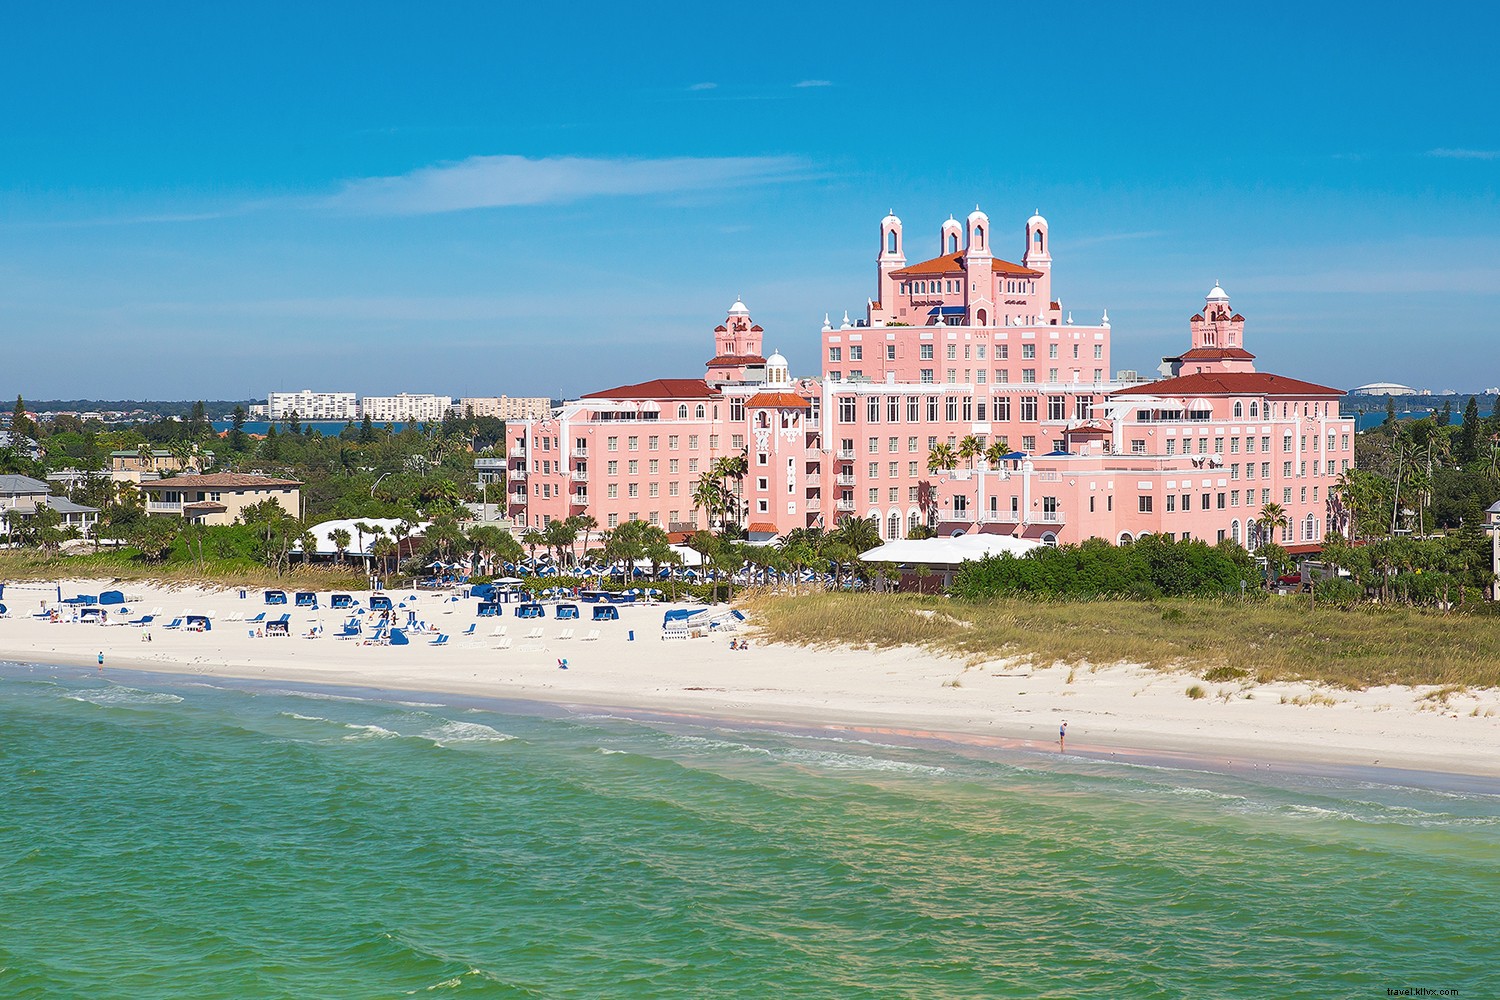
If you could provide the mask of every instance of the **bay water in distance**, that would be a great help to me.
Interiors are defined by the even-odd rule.
[[[1389,989],[1453,989],[1468,997],[1500,995],[1495,933],[1500,929],[1500,798],[1485,787],[1420,789],[1346,777],[1238,774],[1099,761],[1066,755],[883,745],[854,738],[672,724],[428,697],[258,686],[203,678],[0,664],[0,997],[889,997],[938,998],[1377,997]]]

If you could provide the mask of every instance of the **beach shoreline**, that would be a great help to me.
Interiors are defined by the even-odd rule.
[[[618,622],[575,621],[545,620],[542,640],[503,650],[486,634],[499,624],[517,639],[535,625],[530,620],[475,618],[474,603],[427,592],[409,604],[451,638],[446,646],[432,648],[420,634],[406,647],[363,646],[330,638],[343,613],[276,606],[292,616],[292,638],[255,638],[252,627],[229,618],[264,611],[259,592],[127,585],[132,612],[162,606],[168,618],[187,611],[214,616],[211,632],[189,633],[138,628],[45,622],[28,617],[57,590],[5,588],[11,617],[0,622],[0,660],[93,669],[104,652],[104,675],[128,669],[165,675],[547,704],[563,710],[782,730],[841,731],[899,741],[938,740],[951,745],[1055,754],[1059,725],[1068,722],[1067,752],[1084,757],[1230,769],[1283,768],[1328,772],[1357,769],[1386,775],[1500,777],[1500,691],[1463,692],[1438,702],[1428,691],[1400,688],[1336,691],[1298,683],[1210,685],[1190,675],[1123,665],[1034,668],[1014,661],[972,663],[913,647],[890,650],[794,647],[751,640],[749,650],[730,650],[730,635],[667,642],[659,640],[662,606],[624,607]],[[64,581],[63,593],[98,593],[99,581]],[[1209,688],[1207,697],[1192,700],[1184,691],[1194,683]],[[323,638],[299,638],[315,621],[324,625]],[[575,638],[558,639],[563,626],[575,627]],[[586,642],[580,636],[596,626],[600,638]],[[460,635],[472,623],[475,637]]]

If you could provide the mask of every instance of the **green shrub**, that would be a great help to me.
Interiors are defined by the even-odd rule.
[[[1186,692],[1187,697],[1193,700],[1198,700],[1203,699],[1206,695],[1204,688],[1199,685],[1195,684],[1188,687]]]

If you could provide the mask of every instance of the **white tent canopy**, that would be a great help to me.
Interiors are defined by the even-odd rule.
[[[1043,545],[1041,542],[997,534],[976,533],[955,537],[912,540],[896,540],[866,551],[860,557],[863,562],[885,562],[905,565],[956,566],[967,560],[977,560],[989,555],[1010,554],[1019,557]]]
[[[341,528],[349,532],[350,540],[345,551],[346,555],[357,556],[368,555],[379,535],[357,529],[356,524],[363,524],[373,528],[383,528],[386,536],[395,541],[395,532],[401,523],[400,519],[359,518],[331,520],[320,523],[309,530],[318,539],[314,554],[321,556],[334,556],[338,554],[338,550],[332,539],[332,533]],[[422,522],[411,529],[412,536],[420,536],[428,525]],[[293,551],[301,552],[300,540],[293,545]]]

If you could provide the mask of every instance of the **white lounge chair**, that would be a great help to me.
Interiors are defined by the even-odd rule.
[[[504,625],[497,625],[489,634],[490,637],[501,637],[506,635],[508,631],[508,626]]]
[[[506,636],[500,638],[499,642],[495,648],[499,650],[506,650],[511,648],[513,641],[511,637]]]
[[[556,639],[558,641],[568,640],[572,638],[574,634],[574,628],[566,628],[561,630]]]
[[[600,639],[600,630],[596,628],[597,629],[591,629],[584,635],[580,641],[594,641]]]
[[[523,637],[527,640],[535,640],[543,638],[543,627],[539,626],[535,626]]]

